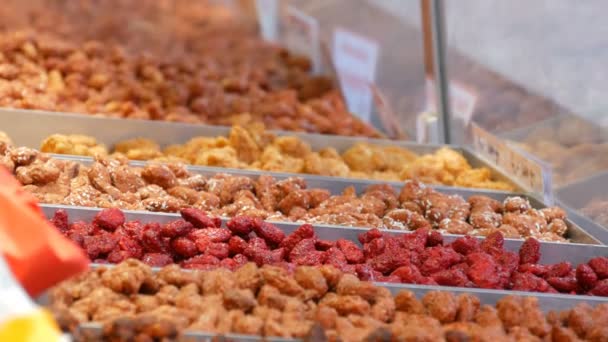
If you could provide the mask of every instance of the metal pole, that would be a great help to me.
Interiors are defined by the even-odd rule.
[[[446,53],[445,44],[445,31],[444,0],[431,0],[431,10],[433,49],[433,64],[435,84],[438,104],[439,117],[441,121],[442,133],[444,139],[444,143],[448,144],[452,142],[450,129],[451,125],[451,119],[449,89],[449,79],[447,74],[447,70],[445,62]]]

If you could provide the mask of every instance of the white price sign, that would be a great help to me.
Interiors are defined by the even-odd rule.
[[[474,149],[493,163],[520,182],[523,186],[529,190],[543,195],[545,202],[549,205],[553,203],[552,171],[551,167],[534,157],[530,155],[512,147],[495,136],[473,123],[471,129]]]
[[[374,82],[379,49],[378,45],[375,41],[343,29],[337,29],[334,31],[333,44],[333,61],[339,77],[341,88],[346,100],[349,110],[364,121],[369,122],[371,116],[373,96],[371,86]]]
[[[285,32],[284,36],[285,44],[290,51],[307,56],[311,59],[313,66],[313,73],[319,73],[322,71],[321,50],[319,35],[319,25],[316,19],[306,14],[292,6],[288,6],[285,27]]]
[[[471,120],[473,114],[477,103],[478,97],[477,93],[473,90],[455,81],[451,81],[449,84],[450,88],[450,103],[454,117],[459,118],[464,122],[465,126],[468,125]],[[427,97],[426,102],[426,111],[437,112],[437,108],[436,105],[437,101],[435,83],[433,79],[427,77],[426,82],[426,93]]]
[[[277,42],[278,38],[278,0],[256,0],[255,2],[257,15],[260,28],[260,32],[264,40],[271,42]]]

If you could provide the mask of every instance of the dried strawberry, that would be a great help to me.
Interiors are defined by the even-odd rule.
[[[301,240],[306,239],[311,239],[315,237],[315,233],[313,227],[308,224],[304,224],[296,229],[295,231],[290,234],[281,242],[280,247],[284,247],[286,252],[289,253]]]
[[[311,238],[307,239],[304,239],[299,242],[293,248],[290,252],[289,255],[289,260],[293,262],[297,259],[306,255],[314,251],[316,251],[315,248],[315,240]]]
[[[535,264],[539,262],[540,258],[540,249],[541,245],[536,239],[532,238],[528,238],[522,245],[519,251],[520,259],[520,263],[523,264],[530,263]]]
[[[548,274],[550,270],[550,266],[537,264],[522,264],[517,268],[518,272],[523,273],[531,273],[535,275],[543,278]]]
[[[129,221],[124,223],[121,227],[117,229],[117,231],[121,230],[126,233],[129,237],[137,239],[141,239],[141,238],[143,231],[143,226],[140,221]]]
[[[231,258],[227,258],[222,260],[221,261],[219,265],[219,266],[227,269],[232,271],[236,270],[239,266],[239,264]]]
[[[336,241],[336,245],[343,253],[347,261],[354,264],[363,263],[365,259],[364,253],[354,242],[344,239],[340,239]]]
[[[227,242],[231,238],[232,234],[228,229],[218,228],[206,228],[202,229],[197,229],[188,234],[188,238],[189,238],[195,241],[199,239],[204,238],[212,242]]]
[[[285,239],[285,235],[283,231],[274,225],[270,223],[262,221],[261,224],[253,227],[254,231],[256,235],[266,240],[267,243],[274,246],[278,245]]]
[[[124,214],[120,209],[116,208],[108,208],[110,209],[105,209],[101,211],[97,214],[93,220],[93,224],[105,230],[113,232],[115,230],[125,222],[125,218]]]
[[[229,241],[228,243],[229,249],[231,255],[240,254],[242,254],[247,247],[248,245],[246,241],[240,237],[238,236],[232,236]]]
[[[162,253],[166,252],[165,246],[162,239],[160,235],[160,231],[161,227],[158,223],[149,223],[144,226],[142,235],[141,244],[143,247],[145,252],[152,253]]]
[[[194,227],[199,228],[219,228],[221,225],[221,219],[218,226],[218,221],[213,219],[206,215],[206,213],[202,210],[194,208],[186,208],[179,211],[183,219],[191,223]]]
[[[108,255],[107,260],[110,263],[116,264],[121,262],[127,259],[132,257],[128,251],[122,250],[114,250]]]
[[[255,255],[253,260],[260,266],[268,264],[271,265],[283,262],[285,259],[285,252],[284,248],[279,248],[271,251],[265,250],[259,250]]]
[[[405,265],[407,266],[402,266],[393,271],[390,275],[392,276],[396,276],[400,278],[402,282],[406,283],[417,284],[421,282],[424,277],[420,273],[417,267],[410,265]]]
[[[578,285],[576,277],[570,276],[568,277],[547,277],[547,281],[552,287],[561,292],[569,293],[577,289]]]
[[[78,245],[82,248],[84,248],[84,240],[87,235],[77,231],[70,231],[67,233],[67,237],[73,242]]]
[[[297,265],[318,266],[324,263],[325,252],[319,251],[312,251],[304,255],[301,255],[295,258],[290,255],[290,259],[293,263]]]
[[[316,249],[322,251],[326,251],[333,247],[335,247],[336,243],[332,241],[318,239],[317,241],[316,239],[315,245]]]
[[[95,236],[86,236],[84,239],[84,247],[90,259],[93,260],[101,256],[109,253],[114,250],[117,245],[118,241],[116,237],[109,233],[103,233]]]
[[[325,252],[325,263],[334,266],[339,269],[340,269],[348,263],[344,254],[340,249],[336,247],[332,247]]]
[[[465,236],[455,240],[455,241],[451,243],[451,247],[457,252],[465,256],[470,253],[478,251],[479,247],[479,240],[471,236]]]
[[[374,257],[370,259],[368,259],[368,263],[376,270],[384,274],[387,274],[400,267],[410,264],[410,252],[404,249],[392,250],[394,251],[387,250],[382,254]]]
[[[432,247],[440,245],[443,245],[443,237],[441,233],[435,230],[434,230],[429,233],[426,243],[427,248],[428,247]]]
[[[267,245],[265,240],[261,238],[257,237],[254,237],[249,240],[248,245],[249,246],[254,249],[268,250],[269,249]]]
[[[572,267],[571,263],[567,262],[561,262],[550,266],[548,271],[545,277],[546,278],[559,277],[557,278],[565,277],[569,275],[572,269]]]
[[[202,265],[219,265],[220,261],[218,258],[212,255],[198,255],[183,261],[181,265],[185,267],[187,265],[197,264]]]
[[[253,229],[261,224],[261,220],[260,219],[247,216],[237,216],[228,221],[226,225],[229,230],[238,235],[244,236],[249,234]]]
[[[595,257],[597,258],[592,258],[588,263],[589,265],[597,275],[599,279],[604,279],[608,278],[608,257]]]
[[[580,286],[585,289],[590,289],[594,287],[598,281],[597,275],[589,265],[585,264],[579,264],[576,270],[576,277]]]
[[[174,252],[182,257],[187,258],[194,256],[198,253],[197,245],[191,240],[184,237],[179,237],[171,240],[171,246]]]
[[[227,243],[210,243],[205,250],[204,253],[210,255],[214,256],[221,260],[222,259],[229,257],[230,252],[229,251],[229,247]]]
[[[545,280],[530,273],[524,273],[514,272],[511,278],[512,286],[512,290],[524,291],[543,292],[547,292],[552,288]]]
[[[456,252],[452,248],[441,246],[427,248],[421,255],[422,263],[420,270],[423,275],[428,276],[434,273],[444,270],[448,269],[452,265],[458,263],[462,260],[462,256]]]
[[[246,256],[245,256],[242,254],[237,254],[231,259],[234,261],[240,266],[244,265],[249,261]]]
[[[72,232],[78,233],[84,235],[90,235],[94,233],[95,231],[95,227],[91,224],[82,221],[78,221],[73,223],[69,225],[69,231]]]
[[[185,236],[195,229],[191,223],[181,219],[166,223],[161,227],[160,234],[163,237],[167,237],[172,238]]]
[[[501,280],[497,268],[498,266],[495,261],[490,255],[483,252],[475,252],[467,255],[466,259],[469,266],[467,273],[467,277],[478,287],[483,288],[494,289],[501,288]]]
[[[469,281],[466,275],[462,270],[456,269],[451,269],[449,270],[443,270],[433,274],[431,277],[440,285],[449,286],[454,286],[465,287],[469,282]]]
[[[419,229],[410,234],[402,234],[402,246],[410,250],[421,252],[423,251],[427,243],[428,238],[429,234],[429,230],[425,229]]]
[[[168,265],[173,263],[173,260],[171,256],[167,254],[163,253],[148,253],[143,256],[142,261],[146,264],[153,267],[160,267]]]
[[[364,243],[363,250],[365,257],[370,258],[372,258],[379,255],[383,253],[386,247],[386,242],[385,238],[381,237],[383,238],[378,238],[373,240],[368,243]]]
[[[58,209],[60,210],[56,210],[51,221],[51,222],[57,229],[63,233],[67,232],[69,228],[68,220],[68,216],[67,212],[63,209]]]
[[[121,236],[117,237],[118,241],[118,248],[121,250],[129,253],[129,257],[139,259],[143,256],[143,250],[142,246],[138,242],[138,241],[128,236]]]
[[[497,253],[494,257],[496,261],[504,271],[510,275],[513,272],[518,269],[519,265],[519,255],[514,252],[504,251],[500,253]]]
[[[361,244],[369,243],[375,239],[383,237],[383,233],[379,230],[374,228],[375,229],[371,229],[364,233],[359,234],[358,239]]]
[[[366,281],[377,281],[377,279],[383,275],[382,273],[375,270],[369,265],[367,264],[359,264],[357,265],[356,266],[356,271],[357,275],[361,280]]]
[[[481,242],[480,246],[482,250],[488,254],[493,255],[502,252],[504,244],[504,236],[499,232],[495,232],[490,234]]]
[[[596,296],[608,296],[608,279],[603,279],[605,280],[598,281],[591,291],[589,291],[589,294]]]

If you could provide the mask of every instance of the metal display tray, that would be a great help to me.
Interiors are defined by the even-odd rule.
[[[13,140],[16,145],[39,148],[42,140],[53,134],[80,134],[92,136],[99,142],[107,146],[112,146],[120,141],[139,137],[151,139],[163,146],[187,142],[191,138],[203,136],[228,136],[231,127],[196,124],[189,124],[144,120],[130,120],[86,115],[0,108],[0,131],[5,131]],[[394,140],[302,133],[287,131],[270,131],[278,135],[289,135],[296,136],[311,146],[312,150],[317,151],[327,147],[334,147],[339,153],[344,151],[358,142],[365,142],[385,146],[389,145],[403,147],[419,154],[431,153],[442,147],[447,146],[461,153],[472,167],[485,167],[491,170],[494,178],[508,183],[514,186],[515,191],[523,192],[527,191],[520,183],[498,168],[477,155],[467,147],[452,145],[432,145]]]
[[[590,258],[608,255],[608,246],[572,243],[541,242],[541,263],[555,263],[561,261],[567,261],[575,265],[587,262]],[[370,229],[362,228],[315,224],[313,223],[317,236],[322,239],[334,241],[341,238],[352,241],[359,245],[358,236]],[[43,204],[41,207],[45,216],[50,219],[57,209],[65,209],[71,222],[82,221],[90,222],[102,208],[92,208],[57,205],[49,205]],[[163,213],[123,210],[128,221],[137,220],[143,223],[154,222],[165,223],[180,218],[178,213]],[[305,222],[282,222],[268,221],[273,223],[287,234],[292,232]],[[510,251],[517,252],[523,243],[523,239],[505,239],[504,248]],[[411,231],[380,230],[389,235],[411,234]],[[461,235],[443,234],[445,243],[449,243],[460,237]],[[223,226],[230,218],[222,218]],[[483,237],[476,237],[482,240]]]
[[[353,187],[358,194],[361,194],[368,186],[376,184],[388,184],[398,193],[400,192],[404,182],[390,182],[378,180],[369,180],[351,179],[336,177],[313,176],[302,174],[295,174],[234,169],[208,167],[200,166],[188,166],[188,171],[210,177],[220,172],[232,175],[243,176],[255,179],[261,175],[272,175],[276,180],[281,180],[296,176],[305,180],[308,188],[321,188],[329,190],[333,196],[340,194],[348,187]],[[520,196],[528,199],[532,207],[539,209],[544,208],[547,206],[537,199],[526,194],[479,189],[463,188],[440,186],[430,186],[440,192],[451,195],[458,195],[467,198],[474,195],[483,195],[497,200],[502,201],[511,196]],[[567,238],[574,243],[591,244],[601,244],[601,240],[596,238],[586,230],[586,226],[578,226],[569,220],[565,220],[568,227],[566,235]],[[51,155],[55,158],[73,161],[89,165],[93,162],[93,158],[89,157],[64,155]],[[148,163],[144,161],[130,161],[129,164],[133,166],[142,167]]]

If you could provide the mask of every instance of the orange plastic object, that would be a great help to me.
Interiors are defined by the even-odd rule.
[[[0,166],[0,250],[3,254],[14,275],[31,297],[39,295],[46,289],[71,276],[88,269],[88,259],[82,250],[60,234],[44,217],[34,197],[22,190],[20,184],[4,169]]]

